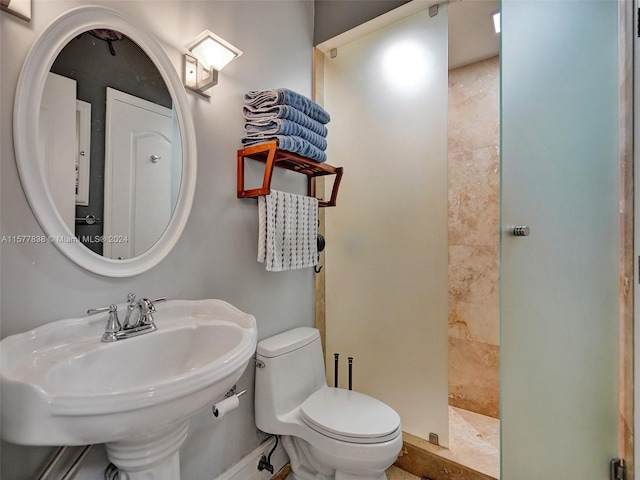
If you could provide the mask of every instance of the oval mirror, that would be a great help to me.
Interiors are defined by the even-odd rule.
[[[39,37],[28,54],[19,78],[14,108],[14,140],[18,167],[22,184],[33,212],[51,242],[72,261],[92,272],[111,277],[133,276],[152,268],[168,254],[184,229],[193,199],[196,174],[195,132],[182,83],[165,52],[154,37],[121,13],[104,7],[90,6],[73,9],[54,20]]]

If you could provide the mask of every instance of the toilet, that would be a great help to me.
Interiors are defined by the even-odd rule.
[[[296,328],[260,341],[257,346],[255,388],[255,407],[256,425],[262,431],[280,436],[284,448],[289,457],[292,470],[288,480],[346,480],[351,479],[386,480],[385,470],[394,463],[402,447],[402,429],[399,415],[387,405],[369,396],[353,391],[327,386],[322,348],[318,330],[313,328]]]

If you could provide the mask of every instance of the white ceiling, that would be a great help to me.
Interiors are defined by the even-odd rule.
[[[499,10],[499,0],[451,0],[448,6],[449,26],[449,69],[458,67],[498,55],[499,51],[500,36],[494,32],[492,13]],[[358,38],[431,6],[443,0],[414,0],[403,5],[316,46],[325,54],[333,48],[337,48]]]
[[[498,55],[500,42],[500,35],[495,33],[493,25],[492,13],[499,10],[499,0],[459,0],[449,4],[448,8],[449,22],[449,69],[454,68]]]

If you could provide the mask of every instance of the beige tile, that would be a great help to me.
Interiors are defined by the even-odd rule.
[[[420,477],[414,475],[394,465],[392,465],[386,472],[387,476],[387,480],[420,480]],[[287,476],[291,471],[291,467],[287,465],[271,479],[273,480],[285,480]]]
[[[448,282],[449,282],[448,292],[449,300],[449,335],[458,338],[499,346],[499,246],[449,246]]]
[[[391,466],[386,472],[387,476],[387,480],[420,480],[420,477],[414,475],[399,468],[395,466]]]
[[[472,246],[474,245],[449,246],[449,283],[449,295],[457,300],[478,304],[483,304],[487,303],[494,304],[499,292],[499,246]]]
[[[499,63],[498,56],[490,59],[449,71],[449,113],[448,117],[449,141],[449,151],[470,150],[498,144],[499,134]]]
[[[500,450],[500,420],[480,414],[471,411],[450,406],[449,409],[451,417],[455,416],[459,417],[472,426],[475,432],[474,435],[479,436],[485,441],[493,446],[492,454]]]
[[[454,459],[476,471],[498,478],[500,465],[499,420],[460,409],[450,408],[450,443],[449,448]],[[486,431],[486,436],[481,430]]]
[[[499,104],[500,85],[499,56],[449,71],[448,159],[449,323],[450,351],[450,404],[463,407],[492,416],[498,416],[499,296],[499,214],[500,171]]]
[[[450,296],[449,319],[449,336],[461,339],[471,340],[482,343],[498,346],[500,337],[499,316],[499,305],[497,301],[494,303],[471,303],[460,301],[453,301]]]
[[[449,337],[449,401],[450,405],[486,415],[495,418],[499,418],[499,347],[477,342]]]
[[[499,245],[499,175],[499,152],[497,146],[490,146],[477,150],[468,150],[450,153],[448,164],[448,232],[450,245]]]

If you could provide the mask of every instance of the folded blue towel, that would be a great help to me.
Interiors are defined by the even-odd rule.
[[[246,120],[258,126],[262,122],[268,122],[274,119],[284,119],[293,121],[326,138],[328,132],[327,127],[323,124],[313,119],[297,109],[288,105],[277,105],[270,107],[256,107],[248,105],[243,107],[243,114]]]
[[[288,105],[294,107],[318,122],[325,124],[330,121],[330,116],[322,107],[308,98],[298,93],[285,88],[267,90],[257,91],[250,91],[244,95],[244,103],[253,107],[271,107],[277,105]]]
[[[326,161],[326,153],[301,137],[293,136],[274,135],[272,136],[259,139],[243,137],[242,144],[246,146],[276,140],[280,149],[295,153],[301,156],[320,162]]]
[[[303,138],[321,150],[326,150],[327,146],[327,139],[320,135],[290,120],[276,119],[258,124],[251,122],[245,124],[246,133],[245,138],[263,139],[275,135],[294,136]]]

